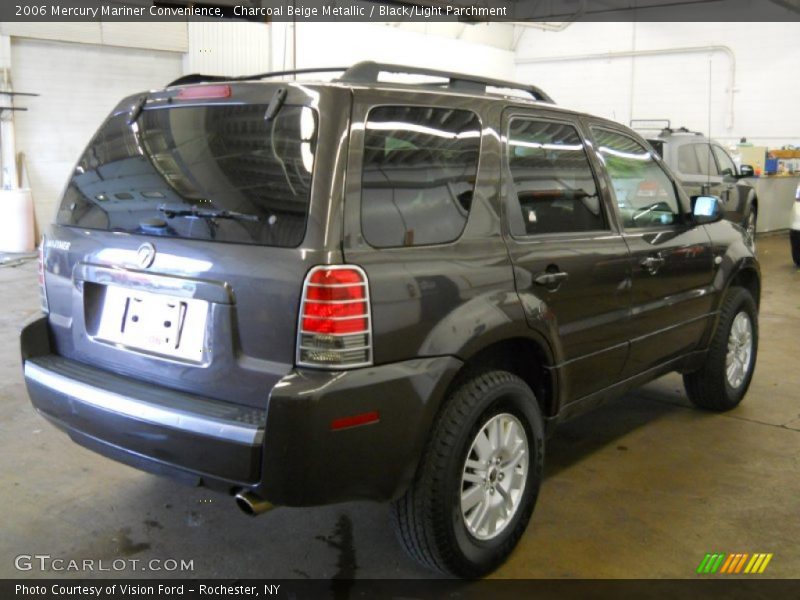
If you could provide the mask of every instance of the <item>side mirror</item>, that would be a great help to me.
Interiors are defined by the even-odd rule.
[[[755,173],[754,168],[750,165],[741,165],[739,169],[739,176],[743,178],[746,177],[753,177]]]
[[[691,199],[692,213],[696,224],[705,224],[717,222],[723,218],[723,207],[720,199],[715,196],[702,195],[700,196],[693,196]]]

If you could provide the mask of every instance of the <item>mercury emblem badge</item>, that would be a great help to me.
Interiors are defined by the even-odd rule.
[[[156,251],[154,246],[149,242],[141,245],[137,252],[137,263],[140,268],[145,269],[151,266],[154,262]]]

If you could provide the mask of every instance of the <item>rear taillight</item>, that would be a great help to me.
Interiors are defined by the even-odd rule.
[[[46,240],[43,235],[38,250],[38,278],[39,286],[40,304],[41,310],[45,313],[49,313],[49,307],[47,297],[45,279],[45,244]]]
[[[303,366],[334,368],[346,368],[372,365],[371,315],[367,277],[361,268],[349,265],[336,266],[318,266],[310,270],[305,279],[300,308],[296,364]]]

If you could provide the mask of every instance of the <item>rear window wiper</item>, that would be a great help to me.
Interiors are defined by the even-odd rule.
[[[227,219],[244,221],[259,222],[260,218],[256,215],[248,214],[225,210],[207,210],[185,209],[176,210],[163,207],[157,209],[164,214],[169,219],[179,217],[206,219]]]
[[[132,125],[137,121],[143,110],[147,100],[147,96],[143,94],[136,102],[133,106],[129,114],[127,121],[128,125]]]
[[[286,100],[287,94],[287,89],[284,87],[279,87],[275,92],[265,112],[264,119],[267,122],[272,121],[277,115]]]

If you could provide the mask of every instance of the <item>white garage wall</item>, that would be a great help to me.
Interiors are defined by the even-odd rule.
[[[359,61],[367,60],[449,70],[505,79],[513,78],[515,70],[513,52],[468,41],[426,34],[381,24],[338,23],[334,26],[323,23],[304,23],[297,26],[297,67],[346,66]],[[291,41],[286,46],[289,53],[285,64],[291,65]],[[273,61],[273,67],[280,68],[282,61],[276,55],[277,63]]]
[[[15,91],[40,93],[39,98],[27,98],[19,103],[29,111],[15,113],[17,151],[25,154],[36,210],[37,222],[41,228],[52,220],[57,202],[73,166],[91,137],[107,114],[123,97],[139,91],[161,87],[182,74],[181,54],[176,53],[12,38],[11,57],[13,83]]]
[[[800,144],[800,112],[796,108],[800,90],[797,66],[800,62],[796,23],[577,23],[558,33],[528,29],[517,48],[517,78],[538,84],[551,94],[559,104],[607,117],[627,124],[631,118],[644,119],[669,118],[674,126],[688,126],[732,145],[745,135],[753,143],[777,147],[786,143]],[[525,63],[526,59],[536,59],[618,52],[725,45],[731,51],[719,50],[631,58],[625,57]],[[736,85],[732,105],[730,93],[732,70],[735,66]]]
[[[183,52],[187,51],[187,27],[185,22],[6,22],[0,23],[0,33],[7,36],[70,42],[85,44],[100,44],[114,46]]]
[[[270,71],[270,28],[267,24],[237,21],[215,22],[188,22],[188,49],[183,59],[184,74],[196,73],[234,76],[251,74]]]

